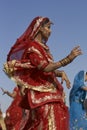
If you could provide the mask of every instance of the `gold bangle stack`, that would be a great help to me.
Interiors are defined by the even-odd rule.
[[[68,56],[60,61],[58,62],[60,62],[62,66],[66,66],[67,64],[71,63],[73,59],[71,58],[70,58],[69,54]]]

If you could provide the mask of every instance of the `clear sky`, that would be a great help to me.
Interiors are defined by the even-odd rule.
[[[58,61],[63,58],[69,54],[73,47],[80,45],[81,48],[84,54],[80,56],[75,59],[72,63],[65,67],[60,68],[60,70],[64,70],[67,74],[71,82],[71,86],[72,86],[74,77],[77,72],[84,69],[86,72],[87,68],[87,64],[86,59],[87,61],[87,0],[36,0],[0,0],[0,86],[9,91],[12,92],[12,91],[16,84],[7,77],[3,71],[3,64],[5,63],[7,55],[11,47],[18,37],[23,33],[30,23],[33,18],[37,16],[44,16],[48,17],[52,20],[54,24],[52,27],[52,33],[50,38],[48,41],[48,45],[50,48],[53,55],[55,61]],[[6,95],[2,95],[2,91],[0,91],[0,102],[3,113],[7,109],[10,104],[12,100],[11,98]],[[66,89],[65,83],[62,85],[64,86],[67,98],[67,105],[69,105],[68,100],[68,98],[70,90]]]

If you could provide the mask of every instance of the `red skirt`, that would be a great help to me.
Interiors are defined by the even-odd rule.
[[[69,130],[69,113],[67,105],[66,107],[65,104],[62,102],[63,103],[59,102],[55,102],[53,103],[49,103],[36,108],[30,110],[29,115],[28,119],[27,117],[26,119],[26,123],[22,123],[20,129],[18,130],[40,130],[38,129],[43,130]]]
[[[7,130],[12,130],[18,122],[20,122],[22,118],[23,113],[22,108],[21,108],[18,106],[14,106],[16,105],[9,107],[7,111],[6,110],[7,115],[5,119],[5,123],[6,123]],[[9,114],[9,115],[8,116],[8,114]]]

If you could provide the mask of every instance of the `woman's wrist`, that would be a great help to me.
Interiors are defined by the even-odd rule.
[[[58,77],[62,77],[64,71],[62,71],[56,70],[58,71],[55,71],[56,76]]]
[[[67,57],[59,61],[61,65],[62,66],[66,66],[66,65],[71,63],[73,60],[74,59],[72,55],[68,55]]]

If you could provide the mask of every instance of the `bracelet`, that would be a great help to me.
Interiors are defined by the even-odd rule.
[[[60,61],[58,62],[60,62],[62,66],[66,66],[67,64],[71,63],[73,59],[68,55],[68,56]]]

